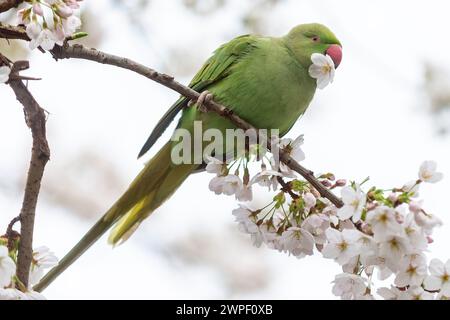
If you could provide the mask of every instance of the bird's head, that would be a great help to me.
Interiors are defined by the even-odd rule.
[[[301,65],[308,69],[311,64],[311,56],[313,53],[328,54],[333,61],[336,69],[338,67],[342,59],[342,47],[340,42],[333,33],[333,32],[323,25],[315,23],[310,24],[303,24],[295,27],[284,37],[287,45]]]

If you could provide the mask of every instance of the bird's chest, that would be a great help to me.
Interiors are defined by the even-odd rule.
[[[284,61],[282,56],[265,56],[260,59],[247,61],[237,68],[222,84],[220,90],[212,90],[217,92],[217,99],[226,105],[231,106],[234,112],[257,128],[271,129],[277,128],[283,136],[307,108],[313,97],[315,89],[315,83],[304,70],[290,60]]]

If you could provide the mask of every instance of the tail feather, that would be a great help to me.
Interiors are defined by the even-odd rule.
[[[181,184],[198,165],[191,165],[185,164],[177,165],[173,165],[170,158],[171,152],[171,145],[169,141],[146,165],[136,178],[133,181],[127,190],[103,216],[66,255],[57,266],[50,270],[34,288],[37,291],[42,291],[60,274],[79,258],[88,249],[108,230],[115,224],[109,238],[109,243],[115,245],[124,241],[134,232],[142,221],[146,218],[167,199],[172,195]]]

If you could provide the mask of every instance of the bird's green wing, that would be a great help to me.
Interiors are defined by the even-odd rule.
[[[192,80],[189,87],[199,92],[206,90],[211,85],[225,78],[229,73],[232,65],[236,63],[240,58],[249,52],[254,48],[257,37],[250,35],[244,35],[236,38],[218,48],[210,58],[206,62]],[[139,153],[138,157],[140,157],[148,151],[171,123],[175,117],[183,108],[187,106],[188,100],[186,97],[180,97],[163,116],[155,127]]]

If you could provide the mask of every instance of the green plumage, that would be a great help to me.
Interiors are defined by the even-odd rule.
[[[296,121],[306,110],[314,95],[316,88],[316,81],[309,76],[308,69],[311,64],[310,56],[314,53],[324,53],[331,44],[340,44],[330,29],[318,24],[296,26],[286,36],[279,38],[248,35],[240,36],[221,46],[204,65],[190,83],[190,87],[199,92],[207,90],[213,94],[214,100],[232,109],[234,113],[258,128],[279,129],[281,135],[286,134]],[[102,234],[115,224],[109,239],[110,243],[115,244],[129,236],[137,226],[168,198],[199,165],[174,165],[169,157],[174,143],[168,142],[146,165],[127,190],[67,256],[63,258],[59,265],[47,275],[36,289],[42,289],[97,240]],[[192,131],[194,120],[202,120],[203,130],[214,128],[222,130],[235,127],[230,121],[212,112],[205,113],[199,112],[195,106],[187,107],[188,100],[182,97],[172,106],[159,122],[139,154],[140,156],[150,149],[179,111],[183,114],[177,126]],[[320,37],[320,42],[313,41],[313,37]]]

